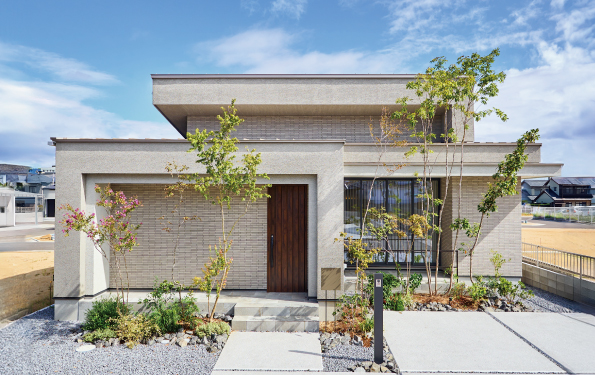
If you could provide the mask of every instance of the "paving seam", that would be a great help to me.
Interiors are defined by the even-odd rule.
[[[507,329],[526,343],[560,368],[570,375],[575,373],[569,369],[539,348],[514,330],[496,317],[490,312],[484,312],[488,315]]]
[[[567,314],[565,315],[562,313],[558,313],[558,314],[568,318],[571,319],[575,320],[575,321],[583,323],[595,327],[595,324],[594,324],[577,319],[571,316],[567,315],[568,313],[564,313]]]

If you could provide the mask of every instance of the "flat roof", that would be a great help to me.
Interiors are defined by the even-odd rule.
[[[388,79],[393,78],[397,79],[402,78],[415,78],[418,74],[151,74],[151,77],[155,79]]]

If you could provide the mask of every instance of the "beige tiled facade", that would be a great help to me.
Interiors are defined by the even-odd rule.
[[[201,268],[209,259],[209,246],[216,245],[221,237],[221,216],[218,207],[206,201],[203,196],[193,190],[186,191],[181,209],[172,213],[179,201],[177,197],[166,198],[164,191],[166,185],[156,184],[113,184],[112,189],[124,192],[126,196],[136,195],[143,205],[133,213],[133,222],[143,222],[138,232],[138,245],[127,257],[128,268],[131,288],[152,288],[156,277],[159,281],[168,280],[177,280],[188,286],[195,276],[202,276]],[[266,263],[267,247],[266,241],[267,225],[267,199],[262,199],[251,205],[250,210],[244,218],[238,222],[233,234],[233,243],[229,254],[233,258],[232,269],[229,275],[227,287],[231,289],[266,289],[267,277]],[[227,228],[244,212],[244,206],[237,199],[226,214]],[[116,269],[113,260],[110,263],[110,287],[115,288]],[[178,224],[184,216],[198,216],[200,220],[187,221],[178,231]],[[175,242],[179,243],[174,258]],[[167,227],[171,228],[170,233],[163,229]],[[167,225],[168,220],[173,223]]]
[[[520,195],[510,196],[497,199],[498,211],[485,218],[481,236],[473,257],[473,275],[493,275],[494,269],[489,259],[493,255],[491,251],[498,251],[509,261],[502,267],[501,272],[504,276],[520,277],[522,271],[521,266],[521,199]],[[488,187],[488,183],[492,181],[492,177],[463,177],[462,190],[461,218],[466,218],[472,223],[479,222],[481,214],[477,211],[477,207]],[[444,206],[443,221],[442,247],[446,250],[460,248],[462,242],[468,245],[471,241],[462,231],[459,235],[458,246],[454,243],[455,235],[449,228],[450,224],[458,217],[459,181],[458,176],[452,178],[447,199]],[[459,252],[459,276],[469,276],[469,258]],[[445,179],[441,180],[441,190],[444,195]],[[520,192],[520,179],[516,189]]]
[[[233,135],[239,139],[257,139],[271,140],[294,139],[322,140],[327,139],[344,139],[348,143],[373,143],[370,133],[369,124],[371,123],[378,129],[379,116],[242,116],[244,122]],[[196,116],[188,118],[188,132],[194,133],[196,129],[203,130],[214,130],[219,129],[219,122],[215,116]],[[439,130],[443,120],[443,116],[435,116],[435,127]],[[404,140],[411,140],[409,131],[404,131],[401,137]]]

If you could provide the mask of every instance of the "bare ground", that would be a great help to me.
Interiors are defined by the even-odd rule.
[[[47,268],[54,266],[54,251],[24,251],[22,252],[0,252],[0,279]]]
[[[522,226],[522,241],[529,243],[552,248],[589,256],[595,256],[595,228],[592,229],[588,228],[583,229],[567,228],[543,228]]]

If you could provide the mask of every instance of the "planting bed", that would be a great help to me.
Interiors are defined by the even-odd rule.
[[[81,331],[79,322],[53,320],[53,305],[27,316],[0,330],[0,357],[2,361],[0,368],[0,374],[32,374],[59,373],[64,374],[101,373],[152,374],[210,374],[219,356],[220,350],[212,350],[223,346],[215,340],[209,339],[209,344],[199,343],[197,338],[195,345],[190,345],[190,337],[186,347],[181,347],[177,339],[186,340],[176,334],[176,344],[168,343],[155,343],[151,345],[138,345],[132,349],[113,343],[109,346],[85,352],[77,352],[76,349],[88,344],[79,343]]]

